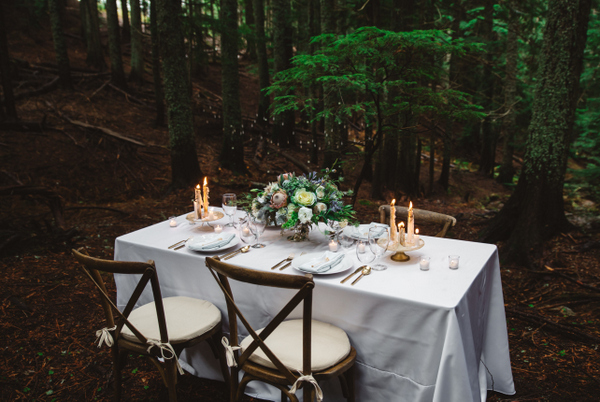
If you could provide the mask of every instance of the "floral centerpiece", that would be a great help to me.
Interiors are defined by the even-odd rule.
[[[344,178],[334,179],[330,178],[330,173],[335,173],[335,169],[326,169],[320,174],[313,172],[307,175],[297,176],[293,173],[285,173],[278,176],[277,181],[269,183],[263,190],[254,189],[248,196],[249,200],[250,212],[254,217],[266,220],[269,225],[281,225],[282,229],[291,229],[296,232],[289,240],[298,241],[305,240],[313,223],[324,222],[330,225],[337,221],[340,227],[346,226],[349,222],[354,220],[354,211],[350,205],[344,205],[342,198],[347,195],[351,195],[351,191],[346,192],[340,191],[337,185]]]

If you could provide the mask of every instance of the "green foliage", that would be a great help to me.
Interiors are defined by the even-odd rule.
[[[290,110],[299,110],[308,115],[317,108],[318,98],[310,96],[301,90],[315,84],[322,84],[325,98],[330,97],[336,102],[325,102],[329,107],[316,114],[315,120],[332,117],[339,123],[352,116],[362,118],[365,125],[373,125],[379,132],[385,129],[401,130],[391,118],[406,114],[417,117],[426,113],[456,120],[464,120],[483,117],[479,107],[470,103],[467,95],[459,91],[447,89],[435,90],[420,83],[441,80],[447,75],[443,67],[443,60],[449,54],[462,54],[467,51],[476,51],[479,47],[460,40],[453,41],[447,33],[438,30],[403,32],[391,32],[372,27],[363,27],[348,35],[339,36],[324,34],[312,39],[321,49],[313,55],[299,55],[293,58],[293,67],[276,75],[272,86],[268,88],[268,94],[291,93],[295,95],[276,96],[272,107],[275,115]]]

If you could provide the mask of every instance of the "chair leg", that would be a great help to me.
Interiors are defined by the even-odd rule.
[[[303,386],[303,400],[306,402],[310,401],[311,402],[313,401],[313,393],[312,391],[314,390],[313,386],[308,383],[304,383]]]
[[[229,386],[230,394],[230,402],[236,402],[237,393],[239,388],[239,369],[236,367],[232,367],[231,370]]]
[[[287,396],[283,390],[281,392],[281,402],[287,402],[288,400]]]
[[[114,385],[115,393],[115,401],[119,402],[121,399],[122,384],[121,371],[122,361],[121,354],[116,344],[111,349],[112,354],[113,366]]]
[[[221,369],[224,381],[228,386],[231,386],[231,381],[229,368],[226,363],[226,358],[225,351],[220,342],[223,336],[221,331],[218,331],[212,338],[208,340],[208,342],[215,355],[215,357],[219,360],[220,368]]]
[[[347,388],[347,401],[350,402],[355,402],[355,389],[354,382],[355,370],[355,366],[353,365],[342,375],[344,376]]]
[[[170,359],[165,361],[165,376],[167,380],[167,384],[169,397],[170,402],[177,402],[177,375],[178,375],[176,363],[174,359]]]

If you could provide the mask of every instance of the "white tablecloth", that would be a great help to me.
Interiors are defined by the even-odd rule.
[[[385,257],[388,270],[374,272],[353,286],[339,283],[351,270],[339,274],[315,276],[313,319],[331,323],[345,330],[357,352],[356,377],[357,401],[451,402],[485,401],[488,389],[508,394],[515,393],[510,363],[507,331],[497,250],[494,245],[423,236],[426,245],[420,250],[408,253],[412,258],[406,263],[396,263]],[[182,215],[178,226],[172,229],[166,221],[116,238],[115,260],[144,261],[155,260],[163,297],[179,295],[211,300],[221,311],[226,322],[226,307],[223,295],[205,266],[205,257],[215,254],[194,252],[185,248],[176,251],[166,248],[171,244],[211,229],[207,226],[189,225]],[[327,239],[314,227],[307,242],[292,243],[276,229],[267,229],[260,239],[267,247],[236,256],[227,262],[253,269],[266,270],[293,252],[298,255],[303,252],[327,251]],[[238,304],[246,309],[247,317],[256,329],[265,326],[290,297],[290,291],[234,283],[233,290]],[[208,347],[201,345],[182,353],[183,367],[199,377],[222,380],[218,365]],[[137,279],[115,274],[118,307],[123,308],[134,288]],[[265,399],[279,400],[279,391],[257,382],[248,384],[247,394]],[[326,401],[344,400],[337,379],[322,384]],[[460,269],[448,270],[447,257],[450,253],[460,255]],[[418,255],[431,256],[430,271],[420,271],[418,261]],[[139,301],[141,305],[150,302],[152,297],[148,288]],[[361,266],[351,248],[347,256],[355,260],[354,268]],[[290,267],[282,272],[288,274],[301,274]],[[291,314],[293,319],[300,316],[300,310]],[[225,321],[224,332],[228,334],[228,325]],[[226,218],[216,223],[225,224]]]

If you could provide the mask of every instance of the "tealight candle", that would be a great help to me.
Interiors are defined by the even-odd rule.
[[[250,236],[250,231],[248,227],[244,227],[242,230],[242,235],[246,237],[249,236]]]
[[[449,268],[455,270],[459,268],[459,258],[461,258],[457,255],[450,255],[449,258]]]
[[[430,267],[430,257],[426,256],[421,256],[420,261],[420,269],[424,271],[428,271]]]
[[[363,243],[359,243],[357,247],[358,247],[359,254],[360,253],[364,253],[365,251],[365,244]]]
[[[172,216],[173,217],[169,217],[169,223],[170,227],[176,227],[177,225],[176,217]]]
[[[329,243],[329,250],[333,252],[336,252],[338,249],[338,245],[337,241],[333,240],[332,239]]]
[[[223,227],[220,225],[216,225],[214,229],[214,232],[218,234],[222,232],[223,231]]]

